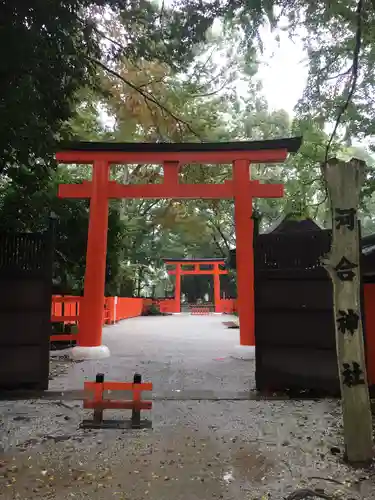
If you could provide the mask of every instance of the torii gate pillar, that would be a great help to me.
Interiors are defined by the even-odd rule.
[[[252,359],[255,355],[255,313],[254,290],[253,223],[252,216],[253,208],[248,196],[248,188],[250,177],[250,165],[249,161],[243,160],[236,160],[233,165],[234,199],[234,208],[236,243],[237,294],[237,299],[238,315],[240,323],[240,344],[235,349],[238,356],[244,359]]]
[[[108,347],[102,344],[102,337],[103,315],[105,299],[105,279],[107,246],[108,216],[109,200],[104,187],[108,186],[110,163],[104,160],[95,160],[93,166],[88,233],[84,290],[83,300],[80,311],[79,326],[79,344],[74,349],[74,357],[78,359],[99,359],[108,357],[110,353]]]

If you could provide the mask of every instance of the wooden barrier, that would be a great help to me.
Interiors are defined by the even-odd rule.
[[[50,335],[50,341],[74,341],[78,339],[79,325],[78,327],[80,308],[80,303],[83,297],[69,296],[52,296],[51,317],[51,323],[63,323],[65,325],[77,325],[77,332],[67,334],[65,333]]]
[[[56,295],[52,297],[52,301],[51,322],[64,322],[65,324],[74,323],[78,322],[79,312],[79,304],[83,297],[71,296],[56,296]]]
[[[92,399],[85,398],[83,405],[84,409],[94,409],[93,420],[84,420],[81,427],[88,428],[110,428],[129,427],[135,429],[150,427],[150,421],[145,420],[141,420],[141,410],[152,410],[152,401],[143,401],[141,397],[142,392],[147,391],[152,391],[153,387],[152,383],[142,383],[141,375],[137,374],[134,375],[133,383],[125,382],[104,382],[104,374],[96,374],[96,382],[84,382],[84,390],[92,393]],[[103,413],[105,409],[132,410],[131,421],[121,420],[103,420]],[[104,391],[127,391],[132,393],[132,400],[118,400],[104,399]]]
[[[370,386],[375,386],[375,283],[365,283],[364,286],[364,327],[366,343],[367,371],[368,382]]]

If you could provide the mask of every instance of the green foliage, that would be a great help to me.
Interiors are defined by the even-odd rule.
[[[52,157],[53,145],[60,132],[61,123],[71,116],[71,102],[75,92],[89,81],[94,69],[87,61],[88,54],[98,54],[98,49],[92,30],[81,22],[77,16],[79,8],[88,4],[82,1],[80,6],[75,0],[62,2],[55,0],[47,3],[41,0],[29,2],[16,0],[11,2],[4,1],[0,2],[0,17],[2,21],[2,28],[0,34],[0,54],[3,68],[0,79],[1,96],[0,119],[2,125],[0,137],[0,172],[12,175],[14,169],[23,164],[35,170],[44,170],[51,163]]]
[[[0,34],[2,62],[0,120],[3,125],[0,137],[0,230],[32,231],[45,229],[51,211],[56,213],[58,220],[55,284],[65,291],[81,294],[83,285],[89,205],[86,200],[62,200],[57,198],[58,184],[77,182],[90,178],[91,167],[79,165],[62,166],[56,170],[52,155],[58,139],[137,141],[157,142],[254,140],[299,135],[304,135],[303,147],[282,165],[252,165],[252,176],[263,182],[283,182],[286,196],[280,200],[257,200],[254,207],[262,214],[262,228],[268,227],[285,211],[297,217],[311,216],[325,225],[329,220],[326,193],[321,180],[320,165],[325,156],[328,138],[325,129],[326,120],[334,120],[348,93],[346,75],[338,76],[351,57],[357,23],[354,2],[298,1],[271,0],[222,2],[218,1],[184,0],[169,8],[152,1],[79,0],[14,2],[0,2],[0,15],[4,25]],[[162,258],[226,257],[235,244],[233,202],[229,200],[115,200],[110,203],[106,283],[107,295],[152,295],[173,292],[173,284],[166,275]],[[295,118],[291,119],[283,109],[270,112],[254,77],[257,68],[256,51],[262,49],[258,33],[267,18],[276,27],[280,8],[287,19],[291,36],[305,30],[303,41],[308,51],[310,66],[309,82]],[[365,153],[351,148],[349,137],[367,136],[373,133],[374,110],[362,96],[373,94],[373,11],[369,1],[364,1],[361,64],[357,91],[343,118],[344,141],[331,144],[331,153],[348,155]],[[161,182],[162,167],[154,165],[112,166],[111,178],[125,183]],[[192,183],[219,183],[231,178],[231,166],[185,165],[181,173],[181,181]],[[372,158],[367,153],[368,172],[362,199],[363,218],[366,232],[374,228],[374,171]],[[184,282],[185,290],[192,300],[212,292],[211,282],[188,277]],[[247,87],[246,97],[240,98],[235,85],[239,78]],[[235,278],[230,277],[225,285],[232,292],[235,288]],[[222,19],[221,30],[211,29],[215,19]]]
[[[88,122],[92,114],[88,108],[81,107],[77,118],[81,123],[71,121],[82,98],[81,88],[97,88],[99,74],[97,62],[102,60],[108,62],[121,56],[134,60],[152,60],[167,61],[171,66],[178,67],[192,57],[194,44],[204,39],[206,30],[212,21],[212,16],[203,14],[203,6],[191,0],[181,9],[169,9],[158,7],[156,2],[146,0],[126,2],[119,0],[52,0],[8,1],[2,0],[0,4],[1,29],[0,34],[0,55],[3,67],[0,77],[0,121],[2,125],[0,137],[0,173],[11,176],[22,164],[33,170],[43,172],[53,165],[53,154],[57,139],[67,134],[77,138],[77,127],[91,129]],[[112,18],[119,19],[122,31],[126,33],[126,43],[122,44],[110,38],[107,24],[108,12],[112,12]],[[86,137],[91,138],[94,129],[98,133],[97,122]],[[68,129],[62,125],[70,121]],[[191,24],[192,16],[196,21]]]
[[[254,60],[254,55],[263,49],[263,44],[260,34],[260,29],[268,24],[275,29],[275,38],[278,30],[286,31],[291,38],[305,50],[309,66],[309,74],[306,88],[297,110],[300,116],[314,119],[322,128],[326,122],[335,123],[339,116],[343,141],[350,145],[353,138],[362,139],[373,136],[375,132],[375,108],[367,97],[374,95],[375,85],[375,22],[375,3],[370,0],[342,0],[331,2],[324,0],[298,0],[294,1],[282,0],[238,0],[219,6],[215,3],[207,6],[208,17],[215,15],[221,19],[225,35],[238,34],[245,60]]]

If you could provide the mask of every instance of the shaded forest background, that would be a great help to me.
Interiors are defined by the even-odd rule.
[[[82,293],[88,221],[88,202],[83,200],[58,200],[57,193],[58,184],[79,182],[90,177],[90,168],[82,165],[56,166],[53,155],[60,140],[100,140],[165,142],[254,140],[303,135],[304,143],[299,153],[282,165],[263,165],[253,168],[254,178],[264,181],[285,183],[285,197],[280,200],[257,200],[254,207],[260,215],[262,230],[266,229],[285,213],[297,218],[311,217],[326,228],[330,219],[326,193],[319,166],[329,154],[349,158],[355,155],[367,161],[366,181],[362,194],[361,216],[364,234],[375,232],[374,163],[371,144],[375,125],[373,100],[375,79],[374,6],[372,1],[245,1],[181,0],[177,3],[142,0],[52,0],[0,1],[0,50],[2,63],[0,73],[0,230],[37,231],[45,229],[51,212],[57,215],[57,241],[54,285],[64,292]],[[230,249],[235,247],[233,203],[227,200],[161,201],[117,200],[110,203],[106,289],[109,295],[161,294],[174,288],[165,275],[161,257],[227,257]],[[276,38],[281,29],[304,46],[309,72],[307,86],[291,117],[282,108],[282,95],[279,110],[269,110],[257,73],[263,46],[258,30],[265,25],[272,26]],[[113,166],[111,175],[121,183],[156,182],[162,173],[157,165]],[[231,166],[187,165],[182,172],[183,181],[191,182],[223,182],[231,176]]]

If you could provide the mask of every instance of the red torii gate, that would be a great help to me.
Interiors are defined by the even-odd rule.
[[[79,358],[109,356],[109,349],[102,345],[102,318],[104,302],[108,220],[108,199],[114,198],[181,199],[234,199],[235,209],[237,276],[238,308],[240,325],[240,343],[246,352],[246,346],[253,354],[255,342],[254,332],[253,241],[252,202],[254,197],[271,198],[283,196],[283,185],[263,184],[250,179],[250,163],[271,163],[284,161],[290,153],[297,152],[303,139],[297,138],[249,142],[219,143],[125,143],[81,142],[62,145],[55,157],[59,163],[93,164],[92,182],[59,186],[59,198],[90,198],[90,207],[84,293],[80,316],[78,346],[73,349],[73,356]],[[163,164],[164,179],[162,184],[122,184],[109,180],[110,164],[143,164]],[[222,164],[232,163],[232,180],[219,184],[184,184],[179,182],[179,171],[181,166],[189,163]]]
[[[213,258],[180,259],[174,258],[176,259],[162,259],[167,266],[174,266],[174,270],[167,270],[168,274],[175,275],[174,312],[178,314],[181,310],[181,276],[186,275],[213,275],[214,279],[214,298],[215,312],[219,312],[220,308],[221,293],[220,292],[220,275],[227,275],[228,271],[225,269],[220,269],[220,267],[225,265],[225,259]],[[209,265],[212,269],[202,269],[201,266],[207,267]],[[192,267],[194,269],[184,269],[185,266]]]

